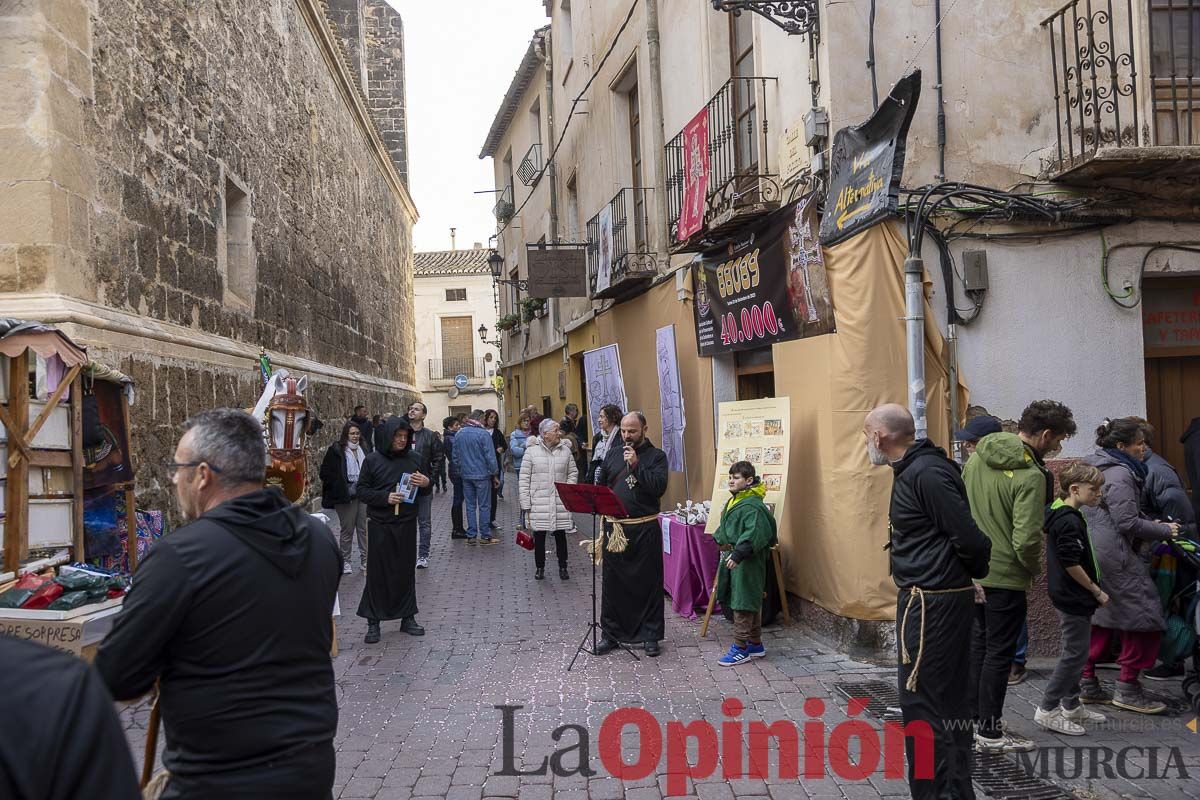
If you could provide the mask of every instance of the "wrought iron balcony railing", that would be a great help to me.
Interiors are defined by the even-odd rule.
[[[603,210],[587,222],[587,243],[586,254],[591,294],[594,299],[607,299],[628,296],[653,281],[657,267],[657,258],[648,245],[648,193],[652,189],[637,187],[621,189],[606,206],[607,211]]]
[[[493,214],[501,225],[507,224],[512,219],[515,209],[514,202],[513,187],[509,183],[500,193],[493,210]]]
[[[452,382],[459,375],[465,375],[470,383],[480,383],[486,378],[486,363],[483,358],[465,357],[451,357],[439,359],[432,358],[428,360],[428,379],[435,382],[448,381]]]
[[[682,131],[666,145],[667,177],[666,186],[669,221],[673,250],[677,252],[701,249],[722,233],[750,216],[756,216],[778,206],[781,193],[779,174],[768,161],[768,136],[770,132],[767,87],[778,82],[774,77],[737,77],[729,79],[706,105],[708,119],[707,148],[709,163],[703,229],[684,243],[676,235],[685,200],[686,180],[684,169],[684,135]]]
[[[534,143],[526,153],[516,172],[516,176],[527,187],[532,186],[538,181],[542,173],[542,144]]]
[[[1100,148],[1117,148],[1191,145],[1200,143],[1200,0],[1071,0],[1041,23],[1049,35],[1057,131],[1057,147],[1051,172],[1060,173],[1093,158]]]

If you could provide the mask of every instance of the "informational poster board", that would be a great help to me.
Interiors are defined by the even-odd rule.
[[[720,403],[716,435],[717,459],[712,496],[712,508],[705,531],[711,533],[717,529],[723,509],[731,496],[728,489],[729,469],[735,463],[743,460],[751,462],[766,487],[765,502],[778,523],[782,520],[783,504],[787,486],[790,450],[790,397],[777,397],[756,400]]]
[[[686,426],[683,395],[679,379],[674,324],[656,329],[656,360],[660,393],[660,414],[662,422],[662,432],[660,445],[667,457],[669,471],[684,472],[684,433]]]
[[[624,410],[628,408],[623,382],[618,345],[614,344],[588,351],[583,354],[583,362],[589,414],[593,435],[599,432],[599,410],[606,404],[613,404]]]

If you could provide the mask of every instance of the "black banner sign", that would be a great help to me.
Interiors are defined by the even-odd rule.
[[[870,118],[859,126],[843,128],[836,132],[831,154],[829,183],[825,213],[820,226],[820,243],[827,246],[840,242],[896,212],[899,187],[903,172],[907,132],[920,94],[921,70],[915,70],[898,82],[889,95]]]
[[[816,238],[817,229],[815,199],[811,194],[766,217],[762,223],[733,238],[725,247],[704,254],[696,264],[694,310],[699,355],[704,356],[760,348],[774,343],[834,332],[835,326],[823,256]]]
[[[588,280],[585,249],[581,247],[557,246],[545,246],[530,244],[527,248],[528,293],[530,297],[552,298],[561,297],[588,297]]]

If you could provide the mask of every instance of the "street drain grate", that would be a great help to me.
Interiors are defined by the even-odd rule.
[[[1074,796],[1053,783],[1031,775],[1011,758],[998,754],[973,754],[973,779],[979,791],[997,800],[1074,800]],[[866,711],[882,721],[899,721],[902,717],[899,702],[898,692],[894,683],[876,680],[853,682],[840,682],[834,685],[837,691],[847,698],[867,699]]]
[[[876,680],[839,682],[834,687],[848,699],[867,699],[866,711],[882,721],[902,720],[902,716],[897,689],[894,683]]]
[[[973,757],[972,772],[973,781],[981,792],[998,800],[1074,800],[1074,796],[1051,782],[1029,775],[1025,769],[1008,757],[998,754],[984,754],[974,753]]]

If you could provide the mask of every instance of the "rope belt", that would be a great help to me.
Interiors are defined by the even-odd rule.
[[[601,564],[603,550],[614,553],[620,553],[626,551],[628,540],[623,526],[644,524],[658,521],[658,513],[640,517],[634,518],[618,519],[607,516],[602,516],[602,522],[611,524],[612,530],[607,539],[607,545],[603,544],[603,528],[597,540],[586,540],[581,543],[592,557],[596,564]]]
[[[902,663],[906,665],[912,662],[913,668],[906,682],[906,690],[916,692],[918,674],[924,646],[926,615],[925,595],[947,594],[970,591],[974,591],[974,585],[958,588],[931,590],[914,587],[909,588],[910,596],[901,619],[900,632],[900,639]],[[913,604],[914,600],[920,598],[920,621],[918,646],[915,662],[910,656],[907,646],[905,634],[908,616]]]

